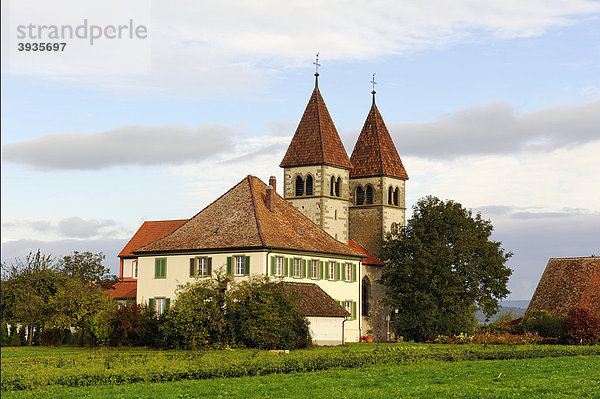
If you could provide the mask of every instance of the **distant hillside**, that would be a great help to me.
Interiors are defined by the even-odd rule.
[[[492,316],[489,322],[494,322],[499,317],[508,313],[512,312],[512,315],[516,318],[522,317],[525,313],[530,301],[528,300],[507,300],[499,302],[501,306],[499,310],[496,314]],[[479,309],[476,313],[476,317],[478,321],[482,324],[486,322],[486,317]]]

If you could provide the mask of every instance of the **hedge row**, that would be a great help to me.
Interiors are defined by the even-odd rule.
[[[223,378],[264,375],[276,373],[308,372],[336,368],[351,368],[390,363],[413,363],[429,360],[452,362],[474,360],[524,359],[529,358],[586,355],[600,355],[600,346],[579,347],[575,346],[483,346],[479,345],[449,346],[412,345],[394,346],[369,346],[369,350],[351,350],[347,348],[335,348],[338,350],[322,350],[318,349],[293,351],[289,354],[274,355],[264,351],[242,351],[196,352],[172,354],[163,352],[149,352],[143,355],[111,354],[100,356],[79,356],[55,358],[50,357],[39,359],[3,359],[1,390],[7,391],[36,389],[56,385],[73,387],[141,382],[162,382],[195,379]]]

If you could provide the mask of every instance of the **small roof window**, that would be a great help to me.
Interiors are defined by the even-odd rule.
[[[298,234],[301,236],[303,236],[303,232],[299,229],[297,229]]]

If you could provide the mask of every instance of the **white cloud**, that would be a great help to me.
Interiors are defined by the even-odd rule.
[[[135,76],[107,75],[102,78],[79,76],[54,76],[58,79],[68,80],[94,86],[149,91],[186,93],[249,92],[284,68],[306,64],[306,60],[319,50],[328,61],[366,60],[377,57],[442,47],[463,41],[497,40],[539,36],[549,30],[577,23],[578,18],[596,15],[600,12],[600,3],[587,0],[544,0],[488,2],[430,0],[416,3],[405,1],[359,2],[319,1],[273,1],[251,2],[235,1],[203,2],[183,0],[174,2],[152,2],[150,35],[152,42],[152,74]],[[31,11],[31,19],[59,20],[64,10],[42,3]],[[94,12],[109,15],[118,11],[105,7]]]
[[[121,165],[134,164],[143,165],[178,164],[192,160],[205,159],[232,148],[235,134],[229,127],[214,124],[193,129],[178,125],[159,126],[126,126],[107,131],[92,134],[74,133],[50,134],[43,137],[19,143],[3,145],[3,160],[30,165],[43,169],[98,169]]]
[[[127,237],[132,233],[131,230],[112,220],[100,220],[92,219],[86,220],[80,217],[75,216],[56,220],[39,220],[15,218],[14,216],[3,215],[2,231],[2,239],[3,243],[17,240],[23,237],[43,241],[54,240],[58,237],[66,239],[72,238],[79,239],[109,239]]]

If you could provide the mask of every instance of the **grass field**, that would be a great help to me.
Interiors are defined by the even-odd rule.
[[[600,397],[600,355],[569,356],[497,360],[457,361],[472,356],[530,357],[536,355],[532,350],[552,356],[561,355],[552,347],[537,346],[532,348],[499,346],[492,348],[469,345],[452,346],[407,344],[397,345],[379,345],[359,344],[341,348],[319,348],[283,355],[270,355],[266,352],[247,350],[202,352],[158,351],[139,349],[23,348],[2,348],[2,398],[75,397],[104,398],[140,398],[247,397],[359,397],[556,397],[591,398]],[[385,357],[383,364],[345,368],[331,368],[321,371],[275,374],[236,378],[189,379],[178,378],[182,381],[156,383],[146,382],[127,383],[127,379],[116,383],[101,379],[97,381],[92,378],[98,374],[116,372],[119,376],[127,369],[133,369],[133,375],[147,376],[149,371],[173,370],[217,365],[228,370],[257,363],[297,365],[298,358],[304,363],[323,358],[352,359],[370,355],[382,348],[395,349],[390,352],[444,355],[440,361],[417,357],[400,364]],[[61,373],[82,379],[80,387],[60,386],[52,377],[55,369]],[[34,382],[23,390],[5,389],[15,375]],[[593,353],[600,353],[600,347],[588,348]],[[586,348],[573,348],[573,354]]]

